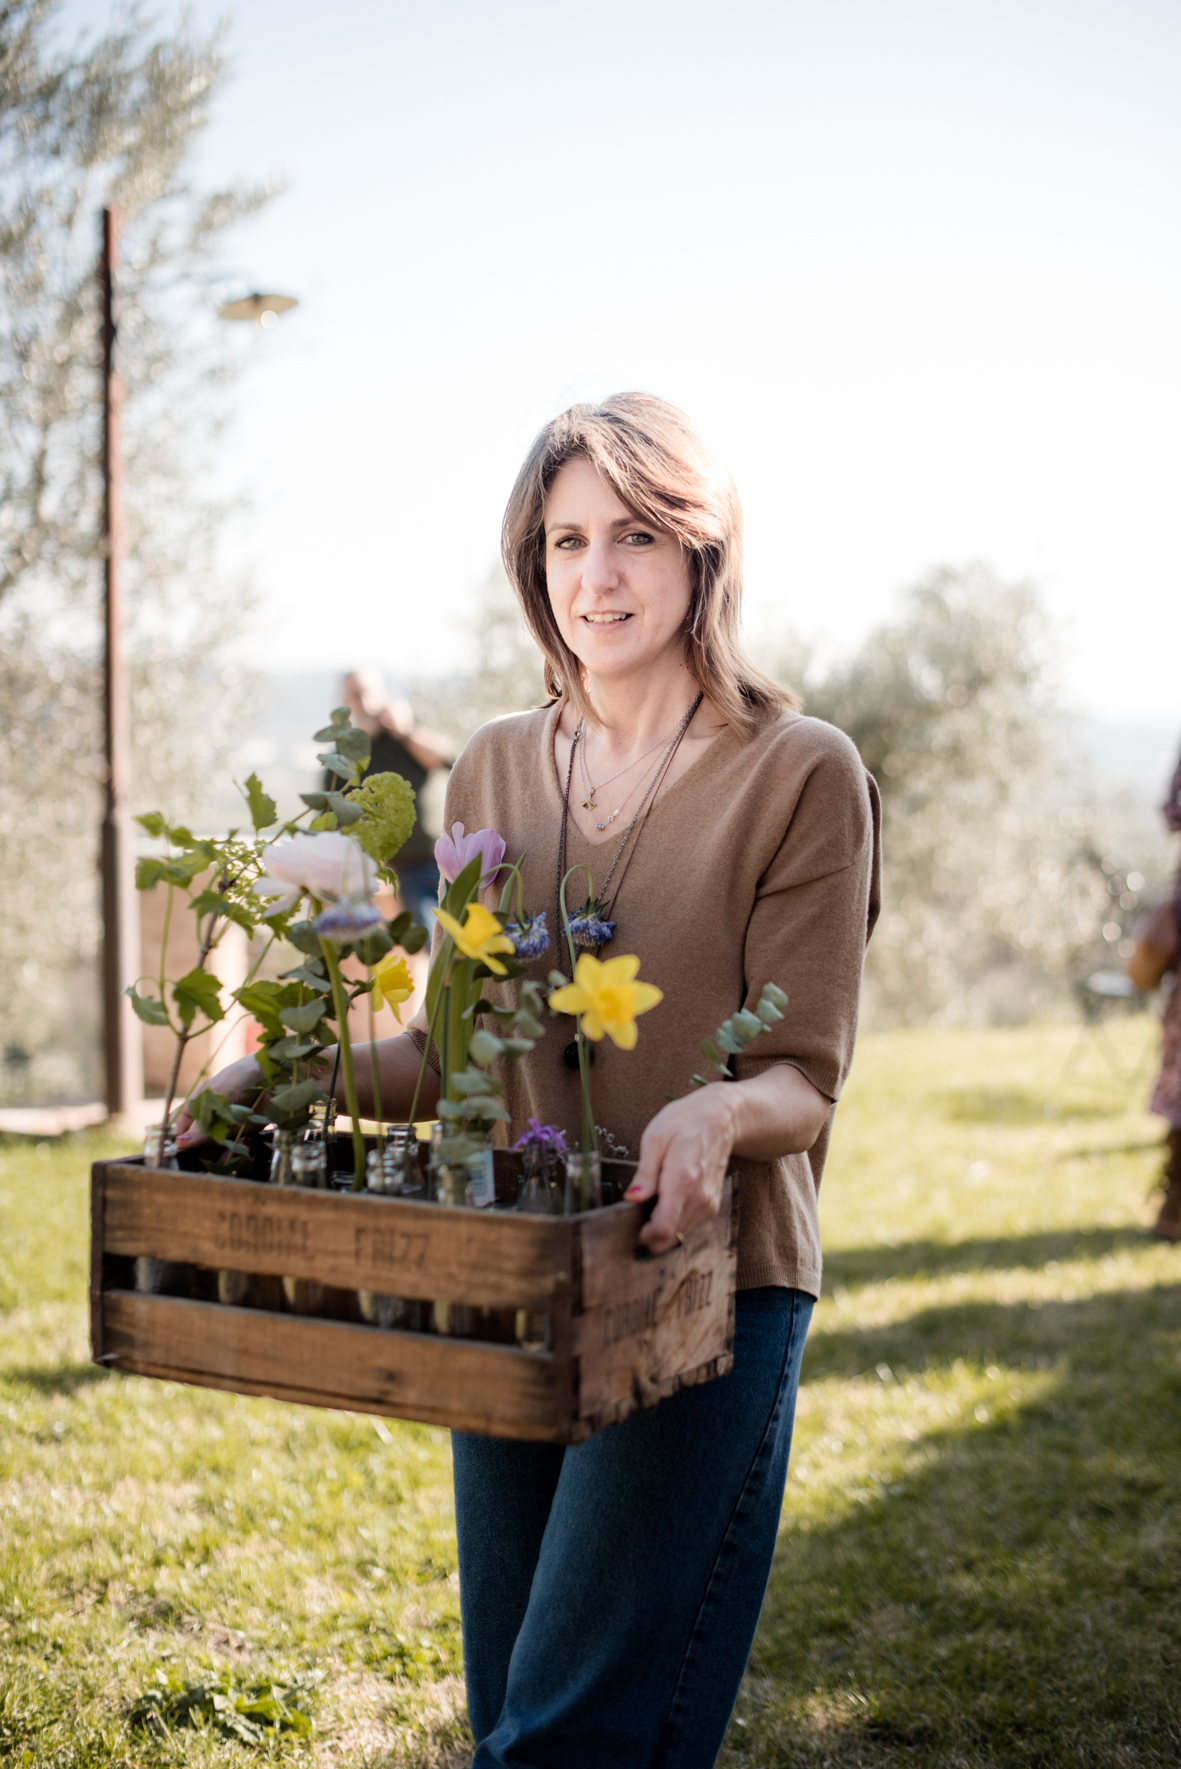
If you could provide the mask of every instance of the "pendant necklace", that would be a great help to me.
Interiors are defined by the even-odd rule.
[[[696,712],[704,699],[704,691],[700,691],[679,723],[656,767],[651,772],[651,779],[636,811],[623,834],[594,900],[594,919],[601,925],[609,920],[613,902],[607,899],[607,889],[636,826],[662,780]],[[563,797],[557,864],[555,930],[564,930],[562,911],[562,881],[565,873],[566,833],[576,747],[584,740],[585,721],[581,719],[572,739]],[[597,939],[584,934],[582,941],[575,933],[576,943],[595,950],[613,937],[614,922],[611,931]],[[615,893],[616,898],[623,881],[622,874]]]
[[[663,758],[659,758],[628,791],[616,809],[601,822],[595,820],[595,828],[601,831],[606,829],[618,816],[631,797],[647,782],[651,774],[662,765]],[[586,760],[586,744],[584,735],[579,745],[579,761],[584,780],[588,790],[588,797],[582,801],[583,808],[589,810],[593,819],[596,808],[595,795],[598,789],[590,781]],[[668,742],[667,734],[661,741]]]
[[[588,795],[582,802],[582,807],[593,813],[597,809],[596,800],[597,791],[619,778],[655,750],[669,741],[671,733],[664,733],[646,750],[613,775],[596,785],[590,780],[585,751],[585,736],[580,757],[580,763]],[[583,734],[583,723],[580,721],[579,734]],[[595,825],[600,829],[607,825]]]

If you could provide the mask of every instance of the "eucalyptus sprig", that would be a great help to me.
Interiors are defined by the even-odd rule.
[[[714,1074],[708,1078],[695,1073],[691,1078],[691,1087],[698,1088],[708,1085],[711,1079],[734,1080],[727,1058],[740,1053],[755,1039],[768,1031],[783,1018],[788,1002],[788,995],[775,984],[767,983],[763,988],[753,1013],[744,1009],[728,1017],[716,1030],[713,1036],[702,1039],[699,1049],[709,1061]]]

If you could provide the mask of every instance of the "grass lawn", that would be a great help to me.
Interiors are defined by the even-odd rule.
[[[1181,1758],[1181,1253],[1144,1235],[1162,1125],[1141,1112],[1153,1028],[1138,1018],[1110,1030],[1110,1052],[1138,1081],[1119,1081],[1098,1046],[1067,1026],[975,1033],[898,1032],[864,1039],[841,1113],[822,1202],[828,1267],[807,1353],[780,1548],[756,1648],[722,1761],[731,1769],[797,1765],[1177,1765]],[[256,1762],[260,1756],[440,1766],[466,1761],[448,1445],[439,1431],[186,1389],[97,1371],[88,1361],[84,1314],[87,1163],[113,1146],[91,1135],[43,1145],[9,1138],[0,1155],[0,1758],[29,1769],[87,1763]],[[321,1674],[311,1695],[291,1697],[292,1727],[258,1748],[207,1725],[143,1729],[129,1715],[149,1689],[165,1707],[183,1685],[225,1683],[264,1698],[307,1671]],[[315,1715],[313,1738],[298,1730],[301,1703]]]

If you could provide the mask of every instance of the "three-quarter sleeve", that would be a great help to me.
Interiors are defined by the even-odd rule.
[[[750,1077],[779,1062],[794,1065],[828,1100],[837,1101],[852,1058],[865,948],[880,906],[880,819],[877,790],[851,743],[840,740],[818,756],[800,792],[778,850],[760,878],[747,929],[744,951],[745,1006],[753,1012],[764,984],[775,983],[789,996],[783,1019],[735,1059],[737,1077]]]

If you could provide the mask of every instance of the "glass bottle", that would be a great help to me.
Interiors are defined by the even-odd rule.
[[[461,1161],[442,1161],[437,1155],[439,1139],[434,1134],[436,1127],[432,1125],[433,1179],[434,1202],[446,1208],[470,1208],[470,1178],[466,1164]],[[473,1323],[471,1307],[446,1300],[436,1300],[433,1305],[433,1329],[442,1336],[470,1337]]]
[[[182,1263],[139,1255],[135,1260],[135,1290],[144,1294],[188,1294],[188,1266]],[[145,1130],[143,1148],[144,1169],[158,1171],[179,1171],[179,1163],[176,1143],[169,1127],[153,1126]]]
[[[294,1132],[279,1129],[275,1131],[270,1176],[270,1183],[278,1185],[291,1185],[295,1183],[292,1167],[292,1154],[296,1140]]]
[[[298,1140],[295,1131],[278,1130],[275,1134],[270,1183],[296,1187],[323,1187],[326,1157],[324,1144],[318,1140]],[[288,1306],[294,1313],[315,1314],[323,1303],[325,1287],[319,1281],[285,1275],[281,1279],[283,1293]]]
[[[598,1151],[591,1151],[585,1155],[571,1150],[566,1155],[564,1214],[575,1214],[600,1207],[602,1199],[601,1158]]]
[[[291,1184],[314,1189],[325,1189],[327,1182],[325,1144],[319,1139],[307,1138],[294,1144],[290,1152]]]

